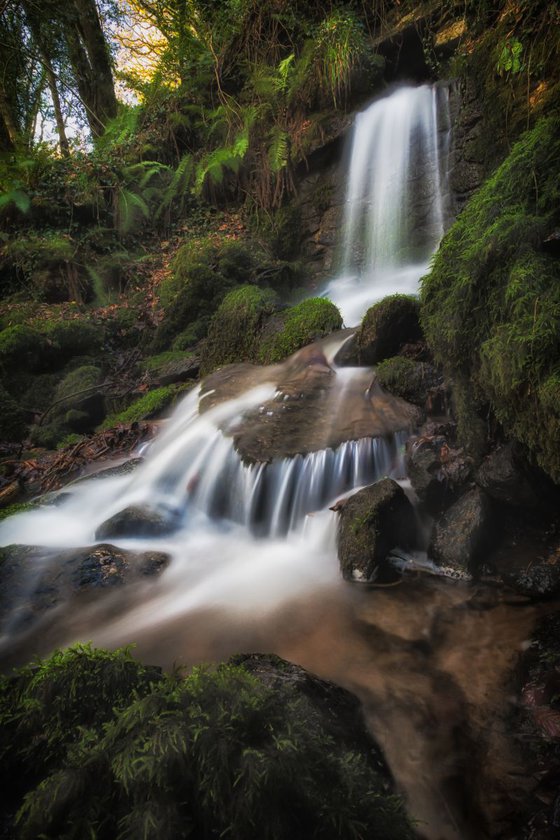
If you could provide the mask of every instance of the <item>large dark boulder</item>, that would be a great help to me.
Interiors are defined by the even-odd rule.
[[[468,574],[476,572],[487,548],[491,545],[493,524],[491,517],[491,503],[488,497],[480,488],[476,487],[467,492],[447,510],[441,519],[435,523],[428,553],[440,566]]]
[[[380,579],[391,574],[392,570],[386,559],[391,550],[397,547],[407,549],[413,546],[415,539],[415,522],[413,507],[399,484],[390,478],[386,478],[359,491],[337,506],[340,517],[338,531],[338,554],[343,577],[350,580],[365,580]]]
[[[516,445],[511,442],[495,449],[483,462],[477,472],[475,478],[480,487],[490,496],[500,502],[517,507],[532,508],[537,507],[539,500],[527,468],[518,454]]]

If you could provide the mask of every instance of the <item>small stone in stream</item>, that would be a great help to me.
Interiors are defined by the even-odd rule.
[[[169,514],[158,511],[145,506],[131,506],[114,515],[99,526],[95,533],[95,538],[99,540],[127,537],[155,537],[167,535],[175,529],[177,523],[174,517],[170,517]]]

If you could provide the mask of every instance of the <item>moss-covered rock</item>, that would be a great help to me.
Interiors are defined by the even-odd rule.
[[[36,326],[47,343],[47,355],[49,366],[55,368],[65,366],[71,358],[78,356],[90,356],[95,357],[101,351],[106,333],[102,327],[90,323],[84,318],[71,320],[49,321]]]
[[[272,290],[260,288],[254,285],[244,285],[228,293],[212,319],[202,354],[201,372],[205,375],[218,367],[229,363],[256,360],[263,328],[267,318],[277,309],[277,296]]]
[[[79,645],[0,682],[0,733],[1,780],[9,802],[22,806],[17,824],[24,837],[96,836],[101,840],[126,836],[208,840],[221,834],[243,839],[258,836],[272,840],[314,837],[329,840],[358,836],[364,825],[379,840],[411,840],[413,833],[400,800],[390,793],[391,786],[379,752],[363,730],[356,736],[356,706],[352,698],[345,699],[344,692],[314,679],[284,661],[221,665],[213,670],[197,667],[187,676],[165,676],[134,661],[126,651],[107,653]]]
[[[425,406],[429,399],[430,393],[442,386],[442,378],[432,365],[422,362],[417,362],[402,356],[395,356],[380,363],[376,368],[376,376],[382,388],[399,397],[420,406]]]
[[[352,355],[360,365],[373,365],[397,354],[404,344],[418,342],[423,337],[419,322],[419,302],[414,296],[396,294],[387,297],[370,307],[366,313],[352,343],[354,348],[349,347],[346,352],[352,351]],[[354,363],[353,357],[349,362]]]
[[[255,278],[256,258],[251,249],[242,243],[234,240],[218,240],[212,236],[189,241],[179,249],[174,261],[172,274],[159,287],[160,300],[164,311],[164,320],[157,330],[153,343],[153,350],[158,351],[168,349],[176,336],[186,331],[189,325],[198,324],[196,340],[205,335],[210,319],[228,292],[236,285],[249,282]],[[182,349],[188,346],[183,342]]]
[[[310,298],[286,310],[270,321],[265,330],[258,352],[258,360],[266,364],[270,364],[281,361],[301,348],[325,336],[342,327],[342,319],[339,311],[335,305],[325,298]]]
[[[467,389],[458,406],[459,433],[468,434],[473,425],[469,417],[462,417],[462,409],[472,412],[473,403],[489,406],[510,437],[526,444],[544,470],[555,480],[560,482],[560,410],[557,398],[560,379],[560,347],[558,328],[560,321],[560,263],[556,257],[540,250],[544,236],[560,222],[560,117],[552,117],[542,120],[516,143],[507,159],[466,206],[440,245],[431,273],[422,282],[422,324],[436,359],[456,381],[463,383]]]
[[[144,362],[151,384],[163,386],[196,379],[200,371],[200,358],[191,352],[177,351],[166,351],[160,354],[147,358]]]
[[[398,546],[404,549],[411,548],[414,543],[415,535],[414,514],[412,506],[401,487],[392,479],[386,478],[355,493],[341,504],[339,510],[340,516],[338,532],[338,553],[341,567],[344,578],[351,580],[363,580],[382,579],[393,572],[385,561],[390,551]]]
[[[46,368],[45,354],[47,349],[47,343],[41,333],[26,325],[18,324],[6,328],[0,332],[0,366],[6,375],[11,375],[13,371],[24,370],[32,372],[42,371]]]
[[[105,414],[105,406],[102,386],[103,378],[101,369],[93,365],[85,365],[72,370],[60,381],[53,394],[52,406],[43,417],[43,423],[31,428],[30,437],[34,444],[54,449],[69,433],[80,433],[91,432],[102,421]]]

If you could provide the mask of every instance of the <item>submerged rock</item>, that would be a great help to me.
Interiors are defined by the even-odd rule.
[[[357,492],[336,506],[340,516],[338,531],[338,552],[341,569],[345,579],[366,581],[394,575],[392,568],[385,562],[389,553],[396,547],[407,549],[413,546],[415,538],[414,512],[411,504],[401,487],[392,479],[386,478]]]
[[[145,506],[131,506],[114,515],[99,526],[95,533],[95,539],[105,539],[123,537],[155,537],[169,534],[176,526],[175,519],[168,514]]]
[[[476,487],[467,492],[447,510],[441,519],[435,523],[428,553],[439,565],[471,573],[476,571],[484,550],[492,540],[491,502],[481,489]]]

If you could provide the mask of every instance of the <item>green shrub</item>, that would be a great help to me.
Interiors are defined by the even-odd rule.
[[[257,358],[258,348],[263,327],[266,320],[274,311],[277,305],[277,296],[271,289],[261,289],[254,285],[246,285],[235,289],[226,296],[212,319],[202,354],[201,371],[204,376],[219,366],[234,362],[253,361]]]
[[[326,298],[309,298],[279,314],[277,325],[271,325],[269,334],[264,336],[258,352],[258,360],[268,365],[282,360],[306,345],[342,327],[342,318],[336,306]]]
[[[385,779],[362,754],[334,740],[312,699],[284,682],[272,689],[237,665],[220,666],[214,671],[196,667],[188,677],[163,677],[133,661],[126,652],[107,653],[78,646],[0,682],[0,719],[3,723],[0,748],[6,790],[17,769],[26,781],[27,793],[17,817],[22,840],[96,837],[100,840],[124,840],[128,838],[168,838],[259,837],[265,840],[359,838],[366,832],[380,840],[407,840],[413,836],[400,801],[386,792]]]
[[[548,232],[560,223],[560,118],[554,117],[542,120],[516,143],[507,159],[469,202],[442,242],[429,275],[422,281],[422,324],[435,357],[452,377],[466,382],[471,394],[462,404],[489,405],[509,436],[527,445],[545,471],[556,481],[560,480],[560,419],[551,409],[547,381],[553,383],[560,359],[560,265],[557,258],[540,251],[540,244]]]

